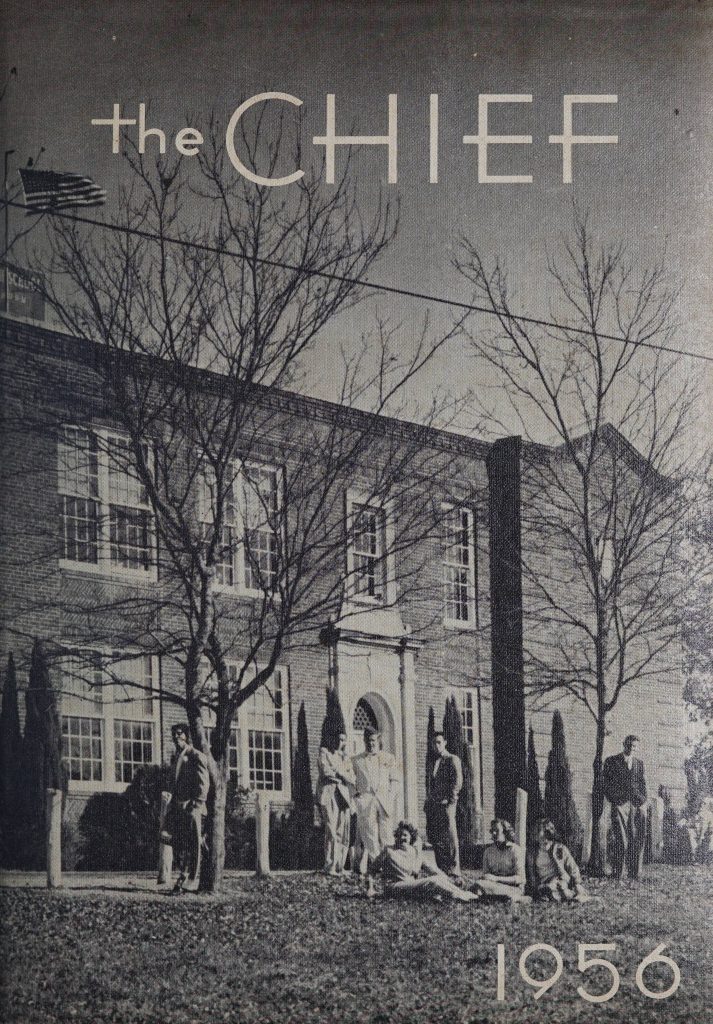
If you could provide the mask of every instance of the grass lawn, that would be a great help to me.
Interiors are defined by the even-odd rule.
[[[81,1024],[189,1024],[296,1022],[402,1024],[598,1022],[713,1024],[713,870],[650,866],[636,888],[604,882],[589,887],[606,901],[578,906],[536,905],[513,909],[498,905],[420,904],[366,899],[354,885],[316,875],[280,876],[270,880],[232,879],[220,897],[168,897],[105,892],[4,889],[0,894],[2,930],[2,1000],[0,1018],[7,1024],[71,1021]],[[561,979],[537,1001],[517,974],[520,951],[540,941],[559,948],[565,964]],[[671,998],[657,1000],[645,997],[634,984],[637,963],[662,942],[681,969],[681,986]],[[610,1002],[588,1004],[575,991],[583,983],[592,992],[606,992],[612,979],[603,968],[577,972],[577,943],[616,942],[616,952],[588,954],[611,958],[621,972],[621,987]],[[506,944],[506,1000],[496,1001],[497,943]],[[532,975],[546,977],[552,972],[552,957],[533,953],[526,966]],[[651,989],[666,989],[672,973],[652,966],[644,976]]]

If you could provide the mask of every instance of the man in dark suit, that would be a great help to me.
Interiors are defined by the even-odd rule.
[[[625,859],[629,878],[637,879],[641,868],[645,835],[645,819],[643,810],[647,797],[643,763],[636,755],[640,739],[634,735],[628,735],[624,741],[622,752],[606,759],[603,768],[603,791],[611,805],[611,846],[612,878],[621,879]]]
[[[427,798],[425,804],[427,837],[433,848],[438,868],[455,879],[460,879],[460,868],[459,845],[456,827],[456,810],[458,795],[462,787],[462,768],[460,758],[447,751],[444,733],[436,733],[434,739],[435,760],[430,777],[426,780],[427,790]]]
[[[184,723],[172,726],[172,737],[176,750],[174,784],[169,810],[170,829],[179,875],[173,890],[175,895],[198,890],[200,879],[202,841],[202,825],[206,812],[206,804],[210,784],[207,757],[191,745],[189,726]]]

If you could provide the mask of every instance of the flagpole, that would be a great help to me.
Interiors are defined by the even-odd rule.
[[[5,288],[5,312],[9,314],[9,269],[8,265],[9,247],[9,199],[8,176],[8,158],[15,153],[15,149],[9,149],[4,151],[4,200],[5,204],[4,217],[4,266]]]

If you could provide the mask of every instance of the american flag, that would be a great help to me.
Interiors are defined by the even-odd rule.
[[[56,211],[77,206],[100,206],[106,202],[106,193],[104,189],[99,188],[93,180],[82,175],[29,168],[23,168],[19,170],[24,192],[27,214]]]

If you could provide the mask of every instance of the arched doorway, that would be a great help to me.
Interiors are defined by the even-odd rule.
[[[363,732],[365,728],[370,727],[375,729],[381,734],[383,749],[391,753],[395,753],[394,720],[386,701],[378,694],[370,693],[361,697],[357,702],[352,715],[349,742],[349,749],[352,754],[361,754],[364,750]]]

